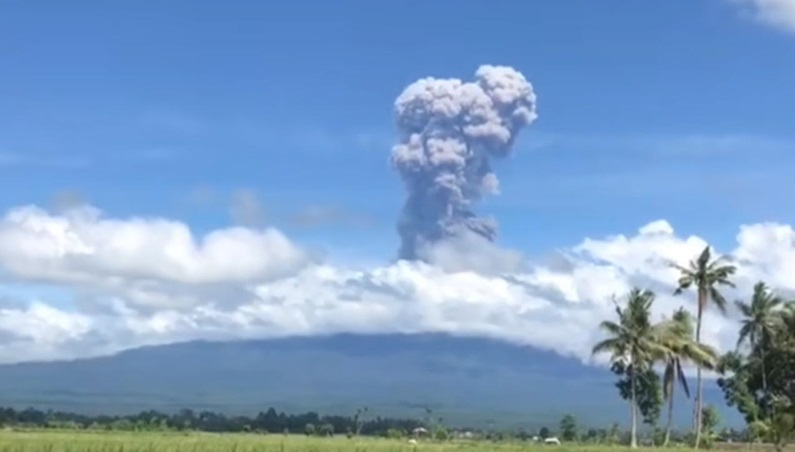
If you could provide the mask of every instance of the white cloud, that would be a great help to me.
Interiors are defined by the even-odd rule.
[[[11,210],[0,222],[0,261],[7,270],[22,278],[61,283],[93,283],[121,281],[166,281],[187,284],[228,282],[263,281],[289,274],[308,263],[307,255],[277,230],[236,227],[212,231],[197,241],[185,223],[157,218],[107,219],[99,211],[89,206],[72,209],[62,215],[52,215],[37,207],[29,206]]]
[[[741,7],[755,19],[761,22],[786,31],[795,33],[795,0],[730,0]]]
[[[644,226],[635,234],[586,239],[569,249],[556,250],[549,259],[534,261],[519,258],[519,254],[498,249],[489,255],[489,265],[501,272],[482,271],[468,255],[459,269],[404,262],[357,270],[311,262],[304,251],[277,231],[236,227],[212,231],[198,240],[185,223],[159,218],[109,219],[92,207],[82,207],[57,216],[34,206],[10,210],[0,222],[0,268],[17,282],[45,282],[72,289],[79,295],[68,309],[59,303],[42,300],[0,306],[0,361],[65,358],[109,353],[130,347],[202,338],[209,339],[258,338],[338,332],[408,332],[437,331],[494,337],[552,350],[590,360],[590,347],[598,338],[597,322],[613,314],[612,297],[620,297],[634,285],[652,288],[659,293],[654,315],[661,316],[682,305],[692,306],[692,296],[672,297],[676,271],[667,264],[688,261],[706,245],[702,237],[677,237],[671,225],[661,219]],[[790,276],[795,268],[795,231],[787,225],[759,224],[740,227],[735,250],[727,250],[739,265],[738,294],[748,293],[753,283],[762,278],[779,289],[795,290]],[[710,343],[726,348],[734,346],[737,321],[708,312],[703,335]],[[458,247],[443,252],[443,260],[457,257]]]

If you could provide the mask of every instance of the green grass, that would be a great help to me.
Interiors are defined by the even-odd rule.
[[[0,436],[0,452],[271,452],[401,452],[422,451],[441,452],[468,451],[472,452],[501,451],[507,452],[516,451],[553,450],[558,452],[579,451],[610,451],[610,447],[564,445],[559,447],[517,443],[453,442],[442,444],[424,443],[414,446],[406,440],[368,439],[348,439],[343,436],[327,439],[298,436],[266,435],[147,433],[31,432],[2,432]]]
[[[526,443],[454,442],[440,444],[421,442],[416,447],[405,440],[365,439],[348,439],[343,436],[328,439],[299,436],[239,434],[123,433],[108,432],[104,433],[54,431],[42,431],[22,432],[6,431],[0,433],[0,452],[271,452],[411,452],[415,451],[444,452],[464,451],[475,452],[493,451],[497,452],[540,451],[573,452],[609,452],[617,450],[629,450],[625,447],[618,447],[566,444],[559,446],[549,446]],[[737,444],[735,450],[748,450],[746,446]],[[766,451],[763,447],[754,449],[758,452]]]

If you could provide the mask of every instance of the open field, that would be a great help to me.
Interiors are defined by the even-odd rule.
[[[494,451],[528,451],[553,449],[560,452],[579,451],[607,452],[616,449],[627,450],[623,447],[579,445],[548,446],[524,443],[456,442],[442,444],[424,443],[414,446],[405,441],[378,439],[348,439],[341,436],[329,439],[299,436],[269,435],[146,433],[5,432],[0,434],[0,452],[212,452],[220,451],[241,452],[341,452],[345,451],[364,452],[394,452],[419,450],[444,452],[461,451],[479,452]],[[734,445],[733,450],[748,450],[746,445]],[[766,447],[755,447],[754,451],[765,451]]]

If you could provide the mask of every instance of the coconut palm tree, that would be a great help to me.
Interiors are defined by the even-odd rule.
[[[720,291],[719,286],[735,287],[730,278],[736,271],[736,267],[726,263],[724,257],[711,258],[710,246],[706,246],[695,260],[690,261],[687,267],[673,264],[681,273],[674,294],[678,295],[691,288],[695,288],[697,295],[696,343],[701,343],[701,332],[703,313],[709,304],[713,304],[720,312],[725,313],[727,304],[726,299]],[[703,389],[702,372],[700,367],[697,367],[697,394],[695,404],[694,422],[695,434],[695,447],[698,448],[700,444],[702,427]]]
[[[795,301],[789,301],[779,313],[779,318],[781,322],[779,326],[778,332],[783,335],[790,338],[790,340],[795,340],[795,317]]]
[[[626,366],[631,384],[630,396],[631,414],[631,434],[630,447],[637,448],[637,375],[659,358],[664,355],[666,350],[658,341],[657,332],[650,320],[650,310],[655,297],[652,291],[633,288],[628,296],[626,307],[622,308],[616,304],[617,321],[606,320],[600,323],[600,328],[609,336],[595,345],[592,350],[593,354],[609,353],[611,362],[619,362]]]
[[[789,301],[784,305],[783,309],[778,310],[776,314],[777,319],[775,328],[771,336],[772,350],[785,351],[792,353],[795,349],[795,301]],[[787,378],[788,384],[787,393],[795,410],[795,379]],[[792,366],[785,365],[783,366],[771,366],[775,369],[770,369],[770,372],[776,371],[780,373],[792,368]],[[795,357],[795,354],[789,355]],[[789,362],[795,362],[795,359]]]
[[[778,318],[776,310],[784,304],[784,300],[780,297],[773,294],[763,282],[758,282],[754,287],[751,302],[747,303],[739,300],[734,302],[744,317],[737,344],[738,348],[747,341],[751,348],[751,353],[758,352],[762,374],[762,387],[766,397],[768,392],[767,383],[767,373],[765,367],[765,348],[774,333]]]
[[[771,366],[770,380],[778,387],[775,389],[776,395],[768,397],[771,403],[771,411],[770,423],[774,428],[774,439],[777,452],[784,450],[784,445],[787,439],[795,438],[795,379],[791,377],[793,365],[795,361],[795,301],[789,301],[776,314],[777,320],[775,328],[768,346],[773,354],[778,355],[778,365]]]
[[[667,446],[670,440],[673,418],[674,395],[677,382],[681,385],[687,397],[691,397],[687,381],[682,368],[682,363],[689,362],[699,367],[714,369],[718,359],[717,353],[713,348],[695,341],[692,315],[682,307],[673,313],[672,319],[657,326],[660,330],[660,342],[667,350],[662,362],[664,366],[663,383],[663,395],[668,404],[667,425],[663,445]]]

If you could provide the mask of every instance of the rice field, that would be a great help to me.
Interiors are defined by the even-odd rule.
[[[142,433],[37,432],[2,432],[0,436],[0,452],[272,452],[408,452],[419,451],[442,452],[465,451],[475,452],[498,451],[526,451],[553,448],[560,452],[575,450],[608,451],[609,447],[561,446],[547,446],[524,443],[454,442],[440,444],[421,442],[415,446],[404,440],[373,439],[369,438],[351,439],[341,436],[330,438],[314,438],[296,435],[214,434]]]
[[[263,435],[152,433],[98,433],[76,432],[0,432],[0,452],[235,452],[409,452],[418,451],[441,452],[467,451],[472,452],[501,451],[508,452],[515,451],[554,450],[560,452],[584,451],[607,452],[617,449],[627,450],[623,447],[565,444],[561,446],[547,446],[530,443],[455,442],[410,444],[407,440],[365,439],[349,439],[342,436],[331,438],[312,438],[303,436]],[[732,450],[749,450],[746,445],[734,444]],[[755,446],[754,451],[766,451],[766,447]]]
[[[313,438],[301,436],[238,434],[122,433],[56,432],[49,431],[29,432],[8,432],[0,432],[0,452],[272,452],[411,452],[415,451],[446,452],[462,451],[477,452],[495,451],[499,452],[549,450],[560,452],[586,451],[607,452],[618,449],[628,450],[624,447],[566,444],[559,446],[547,446],[530,443],[452,442],[446,443],[420,443],[416,446],[405,440],[367,439],[349,439],[342,436],[331,438]],[[733,450],[749,450],[746,445],[736,444]],[[752,449],[757,452],[763,452],[768,448],[757,446]]]

